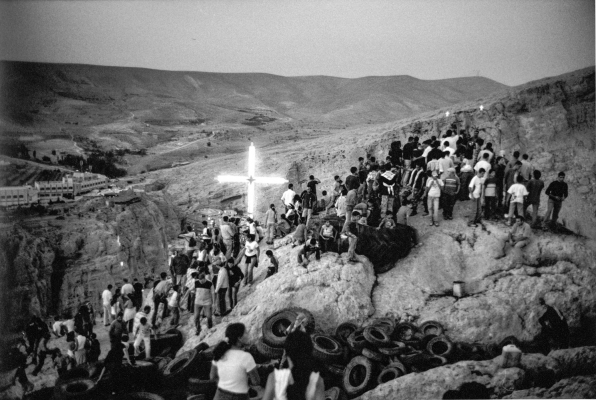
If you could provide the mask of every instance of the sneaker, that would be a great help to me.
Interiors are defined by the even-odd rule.
[[[430,226],[434,226],[434,222],[431,221]]]
[[[436,222],[433,224],[437,227],[439,227],[439,224]]]
[[[430,215],[429,214],[428,212],[425,212],[421,215],[426,216]]]

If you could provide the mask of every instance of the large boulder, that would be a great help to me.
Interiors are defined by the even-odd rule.
[[[456,204],[454,221],[442,221],[440,228],[428,228],[426,219],[415,217],[410,220],[419,231],[423,246],[412,250],[409,256],[397,262],[392,270],[378,276],[378,283],[373,293],[373,302],[376,310],[375,317],[382,316],[391,311],[401,315],[408,313],[419,317],[419,321],[436,320],[443,323],[449,336],[455,341],[472,342],[498,342],[511,334],[523,341],[532,341],[541,330],[537,320],[543,312],[538,305],[538,298],[543,297],[562,311],[568,321],[572,333],[593,332],[596,315],[596,253],[591,240],[571,235],[557,235],[538,231],[520,259],[513,254],[499,260],[495,259],[510,228],[501,223],[487,222],[476,228],[466,226],[466,215],[472,214],[472,204],[460,202]],[[453,297],[453,281],[463,281],[468,295],[462,298]]]
[[[308,310],[315,316],[316,328],[330,333],[341,323],[348,321],[361,323],[374,313],[370,294],[375,281],[373,266],[364,256],[358,256],[359,263],[348,263],[345,254],[339,256],[334,253],[324,253],[319,261],[314,260],[314,255],[310,256],[310,263],[306,269],[297,263],[298,247],[293,249],[287,245],[275,251],[279,256],[279,272],[257,285],[253,285],[245,296],[227,317],[223,318],[222,323],[209,330],[204,329],[199,336],[195,336],[195,330],[191,323],[183,328],[188,338],[180,352],[194,348],[199,343],[204,341],[210,345],[216,344],[224,338],[225,329],[230,322],[242,322],[246,327],[250,342],[255,342],[262,334],[261,328],[265,319],[273,313],[287,307],[300,307]],[[266,273],[266,266],[259,266],[255,271],[255,282]]]
[[[542,387],[537,387],[521,390],[517,390],[502,398],[509,399],[521,399],[526,398],[530,399],[543,398],[547,398],[560,399],[564,398],[573,399],[585,399],[596,398],[596,375],[590,375],[586,376],[576,376],[560,380],[550,387],[546,388]]]

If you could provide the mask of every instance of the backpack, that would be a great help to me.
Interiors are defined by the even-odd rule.
[[[189,239],[189,247],[195,247],[197,244],[197,240],[196,242],[195,236],[191,236]]]

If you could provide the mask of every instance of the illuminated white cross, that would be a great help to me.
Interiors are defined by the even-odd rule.
[[[216,178],[220,183],[233,182],[243,182],[248,181],[247,204],[247,212],[250,217],[254,217],[255,199],[255,183],[268,184],[282,184],[288,182],[287,179],[274,177],[255,177],[255,148],[253,143],[250,144],[248,158],[248,177],[238,176],[232,176],[228,175],[218,176]]]

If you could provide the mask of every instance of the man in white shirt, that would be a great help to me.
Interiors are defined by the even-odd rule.
[[[489,154],[484,152],[482,160],[479,161],[475,164],[474,169],[476,171],[477,175],[480,169],[484,169],[487,175],[491,168],[491,165],[489,161]]]
[[[293,199],[296,194],[293,190],[293,185],[294,184],[290,183],[287,190],[283,193],[281,199],[285,207],[286,213],[288,212],[289,206],[291,204],[293,204]]]
[[[455,134],[452,134],[451,130],[448,130],[446,134],[447,135],[445,139],[445,140],[449,142],[449,146],[450,148],[455,149],[457,148],[457,142],[459,139],[459,135]]]
[[[111,311],[110,306],[111,308],[112,293],[111,291],[113,287],[110,283],[110,285],[108,285],[107,289],[102,292],[103,319],[104,326],[109,326],[111,323]]]
[[[225,253],[227,259],[231,256],[233,248],[233,240],[235,233],[235,228],[229,223],[229,219],[228,215],[223,217],[223,222],[220,226],[220,231],[222,238],[224,244],[226,248],[226,252]]]
[[[344,189],[337,200],[335,204],[335,206],[337,213],[338,218],[343,218],[346,214],[346,199],[347,191]]]
[[[474,219],[468,224],[471,226],[475,226],[481,222],[482,201],[484,194],[484,186],[485,178],[484,178],[486,171],[482,168],[480,168],[477,175],[470,181],[469,188],[470,196],[476,203],[476,211]]]
[[[127,278],[124,278],[123,281],[124,283],[121,289],[122,296],[123,295],[131,295],[133,292],[134,294],[134,288],[132,284],[130,283],[129,282]]]

